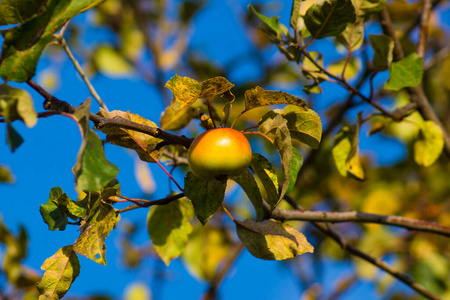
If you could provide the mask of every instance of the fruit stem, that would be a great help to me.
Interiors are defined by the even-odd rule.
[[[209,113],[210,118],[212,122],[214,128],[217,128],[215,124],[215,123],[212,113],[210,102],[207,99],[206,101]]]
[[[251,129],[258,128],[259,126],[260,125],[257,125],[253,126],[246,128],[240,131],[243,133],[246,131],[250,130]]]
[[[234,120],[230,128],[233,128],[234,125],[237,120],[242,114],[246,112],[247,111],[242,111]]]
[[[222,205],[222,209],[226,212],[233,222],[235,222],[235,219],[227,209],[224,205]]]
[[[162,169],[176,185],[180,190],[184,192],[184,189],[182,188],[181,187],[177,182],[172,176],[164,167],[150,152],[149,155]]]

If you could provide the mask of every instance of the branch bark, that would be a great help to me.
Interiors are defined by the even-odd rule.
[[[190,145],[193,139],[183,136],[178,136],[165,131],[159,128],[136,123],[123,118],[105,118],[92,113],[90,115],[90,120],[95,124],[97,128],[101,128],[107,126],[124,128],[150,135],[154,137],[162,139],[168,143],[166,144],[177,144],[189,148]],[[31,87],[47,100],[44,101],[44,109],[51,111],[62,112],[72,114],[75,112],[76,108],[67,102],[59,99],[50,94],[32,80],[28,80],[27,84]]]
[[[450,227],[433,222],[410,219],[402,217],[359,212],[358,211],[342,212],[313,211],[294,209],[295,210],[280,209],[276,208],[272,213],[272,218],[280,220],[299,220],[304,221],[327,222],[333,223],[346,222],[369,223],[374,223],[395,226],[405,228],[409,230],[428,232],[442,235],[450,238]]]
[[[395,270],[384,261],[371,256],[358,248],[348,243],[337,231],[333,229],[332,225],[328,223],[323,223],[315,222],[311,221],[311,224],[325,235],[333,239],[337,243],[341,246],[341,248],[347,251],[351,254],[364,260],[385,271],[390,274],[394,277],[406,284],[420,294],[429,299],[435,300],[439,300],[441,298],[428,290],[423,286],[416,282],[410,277],[406,274]],[[292,206],[297,210],[303,210],[303,207],[299,204],[292,198],[286,195],[285,198],[291,206]]]

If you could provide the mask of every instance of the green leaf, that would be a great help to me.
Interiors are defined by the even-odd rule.
[[[345,126],[339,131],[335,137],[332,152],[333,157],[337,168],[340,174],[347,177],[353,177],[360,180],[364,180],[364,172],[361,165],[359,155],[359,137],[360,115],[358,115],[358,121],[356,125],[352,128]]]
[[[54,231],[55,230],[65,230],[66,226],[68,223],[68,218],[66,214],[56,203],[57,199],[64,194],[62,189],[59,187],[55,187],[51,189],[49,199],[45,204],[41,204],[40,208],[40,212],[42,217],[44,221],[48,226],[50,230]]]
[[[179,130],[187,126],[190,122],[197,114],[196,109],[192,107],[187,107],[184,109],[178,111],[174,111],[171,106],[168,106],[162,114],[160,120],[160,128],[164,130],[173,131]]]
[[[12,152],[16,152],[15,151],[24,141],[20,134],[19,134],[9,122],[7,122],[6,127],[7,125],[6,137],[7,143],[10,148]]]
[[[313,37],[320,39],[329,36],[336,36],[345,30],[347,23],[355,23],[356,19],[355,9],[351,0],[322,0],[320,1],[316,1],[307,11],[304,17],[305,24]]]
[[[275,169],[265,157],[257,153],[252,153],[251,167],[260,180],[266,191],[267,196],[267,200],[269,203],[272,210],[274,209],[277,204],[279,199],[278,190],[278,178],[275,172]]]
[[[38,9],[42,10],[42,14],[28,20],[21,25],[6,30],[2,32],[3,38],[3,46],[0,61],[0,76],[5,80],[22,82],[32,78],[34,75],[38,61],[44,49],[53,39],[53,34],[57,32],[65,23],[78,14],[104,1],[102,0],[50,0],[45,2],[45,6]],[[34,5],[29,7],[36,7]]]
[[[185,178],[185,194],[187,198],[191,200],[194,207],[194,211],[196,216],[201,223],[205,225],[207,221],[218,209],[221,205],[225,196],[226,180],[218,180],[204,181],[195,176],[192,172],[188,172]]]
[[[33,101],[29,93],[24,90],[12,87],[6,84],[2,84],[0,87],[0,111],[7,122],[11,122],[18,119],[22,120],[29,128],[33,127],[37,121],[37,114],[34,109]]]
[[[217,76],[210,79],[206,80],[201,83],[201,87],[200,98],[204,98],[208,101],[212,100],[215,96],[223,94],[228,91],[233,87],[234,87],[234,84],[230,83],[227,79],[221,76]]]
[[[374,55],[373,62],[374,68],[378,71],[382,71],[387,70],[392,61],[393,57],[394,42],[393,42],[392,38],[386,35],[377,35],[369,34],[369,38],[371,46],[374,50]]]
[[[266,260],[282,260],[294,257],[308,252],[313,253],[313,246],[308,243],[304,235],[289,225],[273,220],[269,220],[262,222],[256,222],[249,220],[243,221],[235,221],[237,233],[238,236],[244,245],[252,255],[258,258]]]
[[[401,60],[396,62],[392,62],[389,67],[389,72],[390,76],[385,85],[384,89],[395,90],[399,90],[405,87],[414,87],[418,86],[421,82],[423,73],[423,57],[418,57],[416,53],[413,53]]]
[[[41,280],[37,285],[37,288],[40,294],[40,299],[56,300],[62,298],[67,292],[72,284],[78,276],[80,272],[80,266],[78,258],[73,249],[71,244],[60,249],[52,256],[45,260],[41,268],[45,272]]]
[[[427,167],[431,165],[438,159],[442,152],[444,144],[443,131],[439,125],[432,121],[425,121],[420,128],[420,136],[418,140],[414,143],[414,159],[417,164]]]
[[[307,105],[305,101],[299,98],[289,94],[285,92],[277,91],[267,91],[260,87],[257,87],[246,91],[244,95],[245,99],[245,111],[264,106],[282,104],[290,104],[305,108],[307,108]]]
[[[297,140],[306,144],[315,149],[319,147],[322,135],[322,127],[320,117],[313,110],[306,108],[289,105],[282,109],[276,109],[267,113],[265,116],[263,116],[260,122],[264,122],[268,118],[274,118],[278,114],[287,120],[287,126],[290,132],[291,137]]]
[[[254,7],[250,4],[248,6],[249,11],[255,14],[263,23],[260,29],[265,32],[270,36],[273,36],[279,38],[277,39],[281,39],[283,38],[283,34],[285,35],[289,34],[287,29],[284,25],[279,22],[278,17],[273,16],[269,18],[257,12]]]
[[[164,85],[173,92],[173,96],[172,105],[172,109],[176,112],[181,110],[193,104],[200,96],[202,86],[199,82],[191,78],[187,77],[182,77],[175,75]]]
[[[337,40],[347,49],[351,51],[358,49],[362,45],[364,38],[364,18],[358,17],[354,23],[348,23],[344,31],[337,36]]]
[[[163,141],[150,135],[128,129],[106,126],[99,129],[107,135],[106,139],[113,144],[123,147],[135,150],[138,154],[141,160],[149,162],[156,162],[153,158],[158,159],[161,157],[163,151],[163,147],[158,150],[154,150],[156,145]],[[130,111],[125,112],[117,110],[108,113],[101,109],[98,114],[107,118],[121,118],[147,126],[155,128],[157,127],[155,123],[142,117],[139,115],[128,112]]]
[[[238,176],[231,177],[231,179],[238,183],[246,193],[253,205],[255,209],[256,215],[256,220],[262,220],[264,216],[263,205],[263,200],[258,186],[252,174],[247,170]]]
[[[88,215],[84,220],[80,229],[81,233],[72,247],[78,254],[83,255],[99,264],[106,265],[106,259],[105,254],[106,250],[105,241],[106,238],[116,225],[119,219],[114,208],[110,205],[105,203],[100,199],[96,199]]]
[[[293,153],[292,158],[290,164],[290,174],[289,185],[286,191],[286,194],[290,193],[294,187],[295,184],[297,179],[298,173],[300,169],[303,164],[303,157],[297,149],[298,148],[293,147]]]
[[[12,183],[15,181],[14,176],[9,168],[10,167],[0,165],[0,183]]]
[[[172,259],[176,258],[183,253],[187,245],[189,235],[192,231],[192,226],[189,220],[193,218],[193,209],[191,203],[186,198],[181,198],[166,205],[154,206],[149,212],[147,219],[147,228],[148,232],[156,251],[162,260],[168,265]]]
[[[283,180],[281,184],[281,190],[278,201],[275,205],[279,203],[284,196],[287,190],[289,183],[291,173],[290,168],[290,162],[292,158],[293,148],[290,134],[289,130],[287,126],[287,120],[282,117],[282,116],[278,114],[272,118],[268,118],[259,124],[258,131],[266,137],[273,143],[280,155],[283,173]]]
[[[46,0],[2,0],[0,3],[0,25],[20,24],[25,22],[32,17],[41,14],[44,10],[40,8],[45,4]]]
[[[182,256],[185,263],[190,273],[199,278],[205,280],[211,280],[217,272],[217,269],[219,265],[230,252],[232,242],[227,231],[223,228],[217,228],[208,224],[205,226],[197,226],[189,236],[189,242]]]
[[[89,123],[86,124],[85,120],[89,120],[89,116],[90,100],[88,100],[78,108],[73,115],[77,119],[82,135],[82,144],[78,153],[76,163],[72,170],[75,176],[76,185],[75,187],[77,191],[95,191],[99,190],[116,177],[118,173],[118,168],[106,159],[103,147],[102,142],[98,135],[89,128]]]

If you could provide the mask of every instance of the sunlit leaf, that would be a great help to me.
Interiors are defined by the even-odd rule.
[[[348,50],[353,51],[357,49],[361,46],[364,39],[364,18],[357,18],[355,23],[348,23],[344,31],[337,36],[337,40]]]
[[[184,109],[177,111],[173,110],[171,106],[168,106],[162,114],[160,120],[160,128],[164,130],[174,131],[179,130],[187,126],[190,122],[197,114],[196,110],[192,107],[187,107]]]
[[[312,253],[313,249],[312,245],[308,243],[304,235],[289,225],[273,220],[269,220],[262,222],[256,222],[249,220],[243,221],[235,221],[237,233],[239,238],[251,254],[258,258],[266,260],[282,260],[294,257],[308,252]]]
[[[333,74],[340,77],[342,74],[344,66],[345,66],[345,70],[344,77],[347,79],[351,79],[355,77],[360,70],[361,64],[358,59],[354,58],[356,57],[352,57],[347,61],[347,63],[345,59],[337,60],[339,61],[333,63],[328,66],[328,71]]]
[[[320,39],[329,36],[335,36],[344,31],[348,23],[354,23],[356,20],[355,10],[351,0],[324,0],[320,1],[317,1],[309,8],[304,17],[305,24],[308,29],[315,38]]]
[[[268,198],[267,200],[273,210],[278,202],[279,198],[278,191],[278,178],[275,172],[275,169],[265,157],[257,153],[253,153],[252,156],[251,167],[262,183],[266,192]]]
[[[200,97],[205,99],[209,101],[210,100],[214,98],[215,96],[220,95],[228,91],[233,87],[234,87],[234,84],[230,83],[227,79],[221,76],[217,76],[201,82],[201,88]]]
[[[26,280],[25,276],[29,277],[24,273],[24,269],[22,265],[22,260],[26,257],[27,253],[28,243],[28,237],[25,228],[21,226],[18,234],[14,235],[5,225],[0,215],[0,244],[3,244],[2,249],[2,270],[8,281],[16,287],[20,287],[25,279]]]
[[[238,183],[246,193],[253,205],[255,209],[256,213],[256,220],[262,220],[264,212],[263,209],[263,202],[261,194],[258,186],[252,174],[247,170],[238,176],[234,176],[230,178]]]
[[[102,142],[98,135],[89,128],[90,100],[89,98],[75,111],[73,115],[78,122],[82,136],[82,144],[78,153],[76,163],[72,170],[75,176],[77,191],[95,191],[99,190],[116,177],[118,173],[118,168],[106,159],[103,147]]]
[[[195,176],[192,172],[188,172],[185,178],[185,194],[187,198],[191,200],[194,207],[194,211],[196,216],[201,223],[205,225],[207,221],[218,209],[221,205],[224,198],[226,185],[226,180],[218,180],[204,181]]]
[[[95,66],[100,72],[107,76],[114,78],[129,76],[133,70],[132,66],[119,52],[110,46],[106,45],[102,45],[95,50],[93,58]]]
[[[386,5],[386,0],[352,0],[353,4],[354,4],[357,15],[362,17],[366,17],[370,14],[374,14],[378,13],[383,10],[383,9]]]
[[[53,35],[69,20],[80,13],[95,6],[104,0],[55,0],[53,1],[46,1],[44,5],[38,9],[43,12],[37,16],[29,19],[21,25],[2,31],[3,39],[3,46],[0,61],[0,75],[3,79],[11,81],[25,81],[33,77],[35,72],[36,66],[44,49],[53,39]],[[30,7],[31,9],[41,2],[35,2]],[[29,16],[30,12],[25,14]]]
[[[420,128],[420,136],[418,140],[414,143],[414,159],[417,164],[427,167],[433,164],[439,157],[442,152],[444,144],[443,132],[440,126],[432,121],[425,121]]]
[[[245,99],[245,111],[263,106],[282,104],[290,104],[305,108],[307,108],[307,105],[305,101],[299,98],[289,94],[285,92],[277,91],[267,91],[260,87],[257,87],[246,91],[244,95]]]
[[[59,249],[53,256],[52,256],[45,260],[41,268],[45,272],[40,282],[38,283],[37,288],[40,293],[39,299],[45,299],[52,300],[61,299],[69,289],[71,285],[80,273],[80,266],[78,258],[71,245]]]
[[[229,235],[225,230],[214,227],[209,224],[205,226],[197,226],[189,236],[189,242],[183,254],[182,253],[183,260],[191,274],[192,274],[198,278],[205,280],[209,280],[213,278],[220,263],[229,254],[232,241],[230,240]]]
[[[175,74],[164,86],[168,88],[172,91],[173,96],[172,103],[172,109],[176,112],[181,110],[189,106],[195,102],[200,96],[202,86],[199,82],[191,78],[187,77],[181,77]]]
[[[157,144],[163,141],[150,135],[127,129],[108,126],[104,126],[100,130],[107,135],[107,140],[115,145],[135,150],[138,154],[141,160],[149,162],[156,162],[150,155],[151,154],[155,159],[159,159],[163,151],[162,147],[158,150],[153,150]],[[140,115],[122,111],[116,110],[108,113],[101,109],[98,114],[107,118],[121,118],[140,124],[155,128],[157,127],[155,123],[140,116]]]
[[[345,126],[339,131],[335,137],[332,152],[335,163],[338,170],[341,175],[349,177],[353,176],[358,179],[363,180],[364,178],[364,172],[361,165],[360,161],[359,152],[359,121],[355,126],[351,128]]]
[[[314,83],[313,86],[317,85],[317,84],[328,79],[328,75],[325,74],[318,66],[324,67],[323,66],[323,56],[320,52],[314,51],[309,52],[309,53],[314,62],[307,58],[303,61],[303,67],[302,72],[305,77],[309,79],[314,79]],[[311,92],[318,92],[320,91],[314,90]]]
[[[37,120],[37,114],[34,109],[33,101],[30,95],[27,91],[20,89],[12,87],[6,84],[0,84],[0,111],[7,122],[8,121],[13,121],[17,119],[21,120],[25,123],[28,128],[32,127],[36,124]]]
[[[287,120],[280,115],[278,113],[275,117],[271,118],[267,118],[264,122],[259,124],[258,131],[269,139],[273,143],[280,155],[283,173],[283,180],[281,184],[281,190],[277,204],[283,198],[288,188],[291,173],[290,168],[290,164],[292,157],[293,150],[291,138],[289,130],[287,126]]]
[[[157,206],[150,209],[147,219],[147,228],[148,232],[156,251],[162,260],[168,265],[172,259],[177,258],[185,249],[188,242],[189,235],[192,231],[192,226],[189,220],[193,218],[193,209],[191,203],[187,199],[183,198],[165,205]]]
[[[254,7],[250,4],[248,6],[248,10],[256,15],[263,23],[260,29],[267,33],[271,36],[274,36],[280,39],[283,37],[283,33],[285,36],[288,32],[287,28],[282,24],[280,22],[277,17],[273,16],[271,17],[267,17],[257,12]]]
[[[377,71],[382,71],[387,70],[392,61],[393,57],[394,42],[393,42],[392,38],[386,35],[375,35],[369,34],[369,38],[371,45],[374,50],[374,54],[373,63],[374,66]]]
[[[299,30],[299,28],[297,26],[300,16],[301,12],[300,11],[302,3],[302,0],[293,0],[292,3],[291,13],[290,18],[290,26],[295,30]]]
[[[149,286],[143,283],[138,282],[134,282],[127,286],[125,292],[124,300],[152,300],[152,294],[150,289]]]
[[[395,90],[399,90],[405,87],[415,87],[419,85],[422,79],[423,71],[423,57],[418,57],[416,53],[413,53],[401,60],[396,62],[392,62],[389,67],[389,72],[390,76],[385,85],[384,89]]]
[[[304,143],[315,149],[317,149],[321,140],[322,134],[322,126],[320,118],[317,113],[310,109],[296,106],[289,105],[282,109],[276,109],[268,113],[262,117],[262,121],[269,117],[273,118],[275,114],[279,114],[283,116],[287,121],[287,126],[290,132],[292,138]]]
[[[106,259],[105,254],[106,250],[105,241],[110,232],[116,225],[119,220],[115,210],[111,205],[103,203],[102,201],[96,201],[95,206],[91,208],[89,216],[84,221],[84,222],[80,228],[81,233],[72,247],[78,254],[83,255],[100,264],[106,265]]]

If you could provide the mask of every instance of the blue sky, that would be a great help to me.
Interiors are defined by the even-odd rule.
[[[15,153],[11,153],[5,142],[0,144],[0,164],[9,165],[17,180],[13,185],[0,185],[0,214],[10,229],[17,232],[18,225],[24,225],[28,231],[30,242],[29,254],[25,263],[38,270],[44,260],[55,253],[59,248],[73,243],[78,235],[77,228],[71,225],[63,232],[50,232],[39,214],[39,206],[47,201],[50,189],[59,185],[71,198],[76,198],[72,169],[81,141],[77,125],[71,120],[60,115],[45,119],[40,119],[35,127],[30,129],[17,122],[13,124],[26,141]],[[183,266],[180,259],[173,261],[168,268],[169,279],[162,284],[150,281],[152,271],[162,267],[160,262],[148,261],[136,271],[127,270],[121,263],[118,248],[118,230],[114,230],[106,240],[108,266],[101,266],[81,256],[81,273],[71,288],[69,296],[86,296],[92,293],[102,293],[119,298],[130,283],[140,281],[149,284],[154,294],[164,299],[173,299],[181,296],[185,299],[198,299],[207,286],[190,276]],[[226,1],[211,1],[196,16],[190,47],[201,51],[221,65],[225,65],[241,51],[251,47],[233,12],[246,13],[247,1],[230,0]],[[298,299],[303,292],[285,267],[276,262],[266,262],[254,258],[245,250],[232,268],[221,289],[222,299]],[[93,84],[110,109],[129,110],[157,122],[164,107],[155,88],[151,87],[135,76],[119,79],[112,79],[100,74],[92,79]],[[118,179],[122,188],[122,194],[132,197],[140,197],[142,193],[135,179],[134,170],[134,157],[127,151],[112,145],[106,145],[106,154],[109,160],[120,168]],[[55,96],[77,106],[90,95],[68,59],[58,65],[61,69],[60,88],[54,92]],[[406,151],[400,142],[378,136],[367,139],[362,133],[361,150],[372,149],[377,162],[382,165],[393,163],[404,157]],[[134,241],[138,244],[146,244],[149,238],[145,226],[147,210],[141,209],[126,213],[122,218],[131,220],[136,223],[139,229]],[[230,82],[236,82],[258,78],[258,66],[247,63],[231,71]],[[166,175],[153,163],[151,170],[159,188],[150,198],[158,199],[166,196],[169,192]],[[327,284],[342,275],[348,273],[348,265],[329,261],[325,264],[327,269],[322,283]],[[341,299],[351,299],[356,295],[364,294],[366,300],[379,298],[371,282],[363,282]],[[333,93],[333,99],[324,95],[317,97],[317,109],[320,114],[338,96],[346,97],[346,92],[340,88],[336,89],[327,84],[327,91]],[[276,6],[273,15],[281,15],[281,21],[287,25],[291,8],[288,0]],[[99,31],[87,33],[85,43],[90,44],[109,37]],[[41,111],[42,97],[31,91],[37,111]],[[38,67],[38,73],[52,65],[49,60],[43,58]],[[317,50],[332,45],[330,41],[318,42]],[[297,87],[288,91],[302,97],[301,87]],[[266,54],[268,59],[278,59],[273,49]],[[380,74],[377,78],[380,85],[387,79],[387,74]],[[178,172],[174,178],[183,183],[183,174]],[[5,126],[0,126],[0,136],[5,136]],[[86,15],[77,16],[78,21],[86,20]],[[29,90],[23,83],[15,85]],[[0,286],[4,284],[0,276]]]

